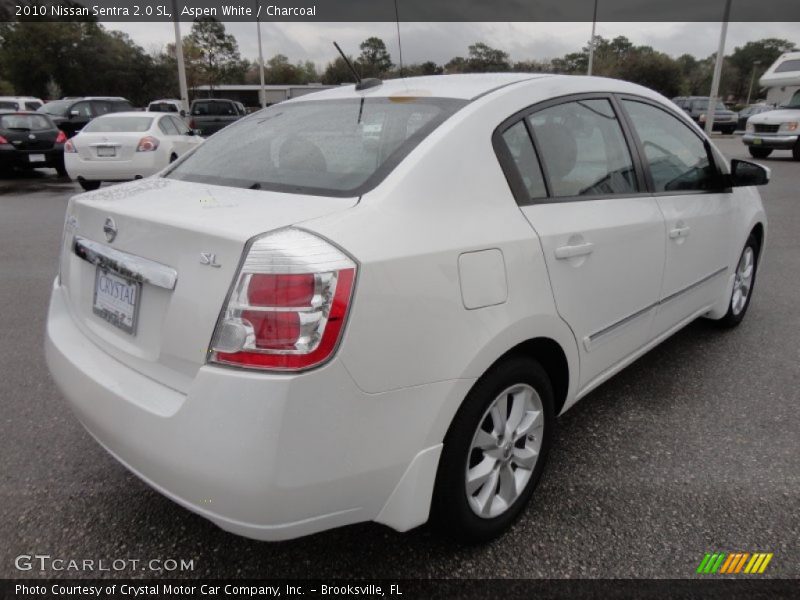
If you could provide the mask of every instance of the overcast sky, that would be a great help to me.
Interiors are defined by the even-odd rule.
[[[553,58],[579,50],[590,37],[592,23],[401,23],[404,62],[409,63],[433,60],[441,65],[456,55],[466,56],[468,46],[478,40],[508,52],[513,60]],[[372,34],[385,40],[394,62],[398,62],[396,29],[394,23],[262,23],[262,36],[265,60],[277,53],[287,55],[292,62],[311,60],[321,67],[334,58],[335,52],[331,42],[335,39],[348,54],[359,55],[358,44]],[[720,23],[598,23],[597,34],[607,38],[624,35],[636,44],[646,44],[676,57],[686,52],[703,58],[716,51],[720,32]],[[750,41],[768,37],[786,38],[800,45],[800,23],[730,23],[725,53]],[[125,23],[104,23],[108,29],[118,29],[127,33],[146,50],[159,49],[174,40],[173,24],[169,22]],[[257,58],[256,23],[226,23],[227,31],[236,36],[242,56],[252,60]],[[182,23],[182,34],[188,33],[190,24]]]

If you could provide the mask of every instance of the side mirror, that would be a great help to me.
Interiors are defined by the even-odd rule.
[[[731,162],[731,171],[730,178],[732,187],[760,186],[769,183],[771,173],[770,169],[761,165],[745,160],[733,159]]]
[[[74,117],[79,116],[80,112],[77,110],[71,110],[69,114],[70,114],[70,117]]]
[[[202,135],[202,130],[200,129],[194,129],[190,131],[192,131],[193,135],[200,136]]]
[[[186,114],[186,111],[183,109],[181,109],[180,112],[180,116],[183,118],[185,118]]]

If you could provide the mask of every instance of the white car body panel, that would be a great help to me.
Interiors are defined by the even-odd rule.
[[[626,198],[532,205],[519,209],[491,143],[493,131],[505,118],[541,101],[582,92],[619,92],[643,96],[672,110],[670,101],[644,88],[606,78],[517,75],[431,77],[391,81],[358,94],[348,85],[290,102],[365,96],[419,96],[478,97],[439,126],[375,187],[358,199],[309,196],[153,179],[77,196],[68,207],[59,279],[55,281],[47,331],[47,361],[53,376],[86,428],[120,461],[162,493],[230,531],[261,539],[284,539],[358,521],[375,520],[403,531],[426,521],[442,443],[453,418],[471,387],[502,355],[532,340],[546,340],[561,352],[569,375],[562,388],[561,411],[673,332],[704,313],[719,318],[727,309],[733,269],[749,232],[766,222],[757,190],[746,188],[704,197],[702,208],[688,201],[698,195]],[[300,373],[271,373],[216,366],[205,361],[211,336],[247,242],[258,234],[288,226],[298,227],[342,247],[359,267],[344,336],[336,353],[323,367]],[[70,251],[76,234],[104,244],[103,224],[110,216],[120,228],[112,247],[168,266],[178,273],[174,291],[147,286],[142,293],[139,335],[132,339],[91,313],[93,267]],[[662,310],[659,301],[705,272],[725,267],[713,284],[681,297],[680,309]],[[554,251],[575,236],[591,237],[595,252],[583,260],[555,260]],[[587,337],[649,305],[653,308],[598,344],[584,344]],[[670,241],[667,230],[681,220],[690,225],[692,234],[680,245]],[[219,269],[200,261],[200,253],[214,253]]]

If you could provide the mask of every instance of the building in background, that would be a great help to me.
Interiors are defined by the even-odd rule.
[[[194,88],[194,98],[225,98],[240,102],[249,108],[260,108],[261,104],[260,97],[261,86],[257,84],[245,85],[222,84],[213,86],[203,85]],[[266,98],[266,104],[269,105],[326,89],[337,86],[318,84],[305,84],[303,85],[265,85],[264,90]]]

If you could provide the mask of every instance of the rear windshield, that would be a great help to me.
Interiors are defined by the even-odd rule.
[[[237,111],[233,103],[228,101],[196,101],[191,108],[191,114],[195,116],[203,116],[207,115],[212,116],[223,116],[238,115]]]
[[[65,101],[55,101],[46,103],[39,109],[48,114],[59,116],[64,116],[71,102]]]
[[[432,98],[409,98],[403,97],[308,101],[277,104],[238,121],[210,137],[184,161],[176,165],[166,176],[175,179],[229,186],[337,196],[358,195],[373,187],[436,127],[465,104],[465,100]]]
[[[53,127],[48,118],[40,115],[4,115],[0,116],[0,128],[5,129],[36,130],[43,130],[52,129]]]
[[[97,133],[134,132],[144,132],[149,130],[153,120],[153,117],[123,116],[105,116],[90,121],[88,125],[83,128],[82,132]]]
[[[170,112],[175,113],[179,112],[177,107],[171,103],[162,102],[158,103],[151,103],[148,107],[148,111],[153,112]]]

